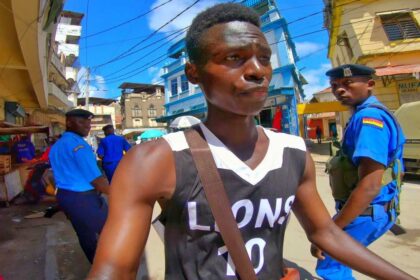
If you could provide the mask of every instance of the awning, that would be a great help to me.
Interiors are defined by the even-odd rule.
[[[390,66],[386,67],[376,68],[376,73],[374,73],[378,76],[385,76],[401,74],[409,74],[413,73],[420,72],[420,64],[411,64],[409,65]]]
[[[0,135],[8,135],[19,134],[38,133],[44,133],[48,135],[49,133],[49,127],[47,126],[28,126],[24,127],[4,127],[0,128]]]
[[[122,131],[122,135],[124,135],[124,136],[128,135],[132,133],[139,133],[139,134],[145,131],[148,128],[127,128],[129,129],[125,129]]]

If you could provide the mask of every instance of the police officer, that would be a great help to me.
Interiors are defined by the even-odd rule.
[[[16,159],[17,163],[21,163],[32,160],[35,156],[35,148],[33,144],[30,140],[28,136],[29,135],[24,135],[19,141],[14,144],[13,149],[13,150],[16,154]]]
[[[124,137],[120,136],[114,134],[114,127],[110,124],[102,128],[105,134],[105,138],[100,141],[97,152],[98,157],[102,159],[102,166],[109,181],[111,181],[116,168],[120,160],[122,159],[124,150],[126,153],[131,147],[131,146]]]
[[[332,91],[338,101],[342,104],[349,107],[353,114],[349,121],[344,133],[341,150],[337,152],[337,156],[330,161],[326,168],[330,170],[330,183],[336,203],[337,213],[334,218],[335,223],[355,239],[367,247],[393,226],[396,218],[402,161],[402,151],[405,140],[401,129],[392,114],[378,100],[372,93],[375,83],[372,77],[376,70],[362,65],[348,64],[328,70],[326,74],[330,79]],[[312,245],[311,250],[312,254],[319,259],[316,270],[318,275],[325,279],[354,279],[351,269],[328,256]],[[353,182],[350,178],[355,178]]]
[[[95,154],[90,146],[83,138],[87,136],[91,127],[91,120],[93,116],[91,112],[81,109],[76,109],[69,111],[66,115],[66,131],[58,141],[52,146],[50,154],[50,159],[56,183],[58,204],[70,220],[77,235],[81,246],[89,261],[92,262],[94,257],[98,238],[107,217],[108,206],[99,193],[108,193],[109,184],[107,179],[103,177],[101,172],[97,165]]]

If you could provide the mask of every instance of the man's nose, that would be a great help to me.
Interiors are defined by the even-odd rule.
[[[345,91],[344,87],[340,85],[340,86],[337,87],[335,91],[336,96],[337,95],[341,95],[345,93]]]
[[[258,82],[256,83],[261,83],[263,82],[266,75],[266,68],[265,66],[261,64],[257,57],[252,57],[246,62],[245,69],[244,77],[247,81]]]

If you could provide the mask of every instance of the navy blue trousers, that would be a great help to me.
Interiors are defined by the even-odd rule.
[[[104,162],[102,165],[104,171],[109,182],[111,182],[113,175],[119,163],[119,161],[114,161],[112,162]]]
[[[62,189],[58,189],[57,196],[57,200],[59,205],[71,222],[73,227],[77,234],[81,247],[89,261],[92,263],[93,261],[99,237],[106,220],[108,212],[108,206],[104,199],[95,191],[81,192],[76,192]]]
[[[348,225],[344,229],[344,231],[361,244],[367,246],[374,242],[389,230],[395,222],[395,210],[389,211],[385,211],[382,205],[375,204],[373,207],[373,216],[360,216],[355,219]],[[343,280],[353,280],[355,279],[350,268],[334,259],[324,252],[325,258],[326,259],[317,261],[316,273],[325,280],[334,280],[338,279]]]

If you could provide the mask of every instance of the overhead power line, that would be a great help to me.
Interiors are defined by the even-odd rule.
[[[146,15],[163,6],[173,1],[174,0],[169,0],[155,7],[148,11],[137,16],[133,18],[118,24],[105,29],[85,36],[80,39],[85,39],[99,35],[110,31],[120,27],[134,21],[139,19]]]
[[[118,55],[112,59],[108,61],[98,65],[94,66],[95,69],[102,67],[130,55],[134,53],[129,53],[142,43],[146,41],[152,37],[158,32],[166,26],[170,24],[172,22],[177,18],[187,11],[199,2],[202,0],[196,0],[190,5],[184,9],[179,13],[172,18],[150,34],[144,39],[134,45],[127,50]]]

